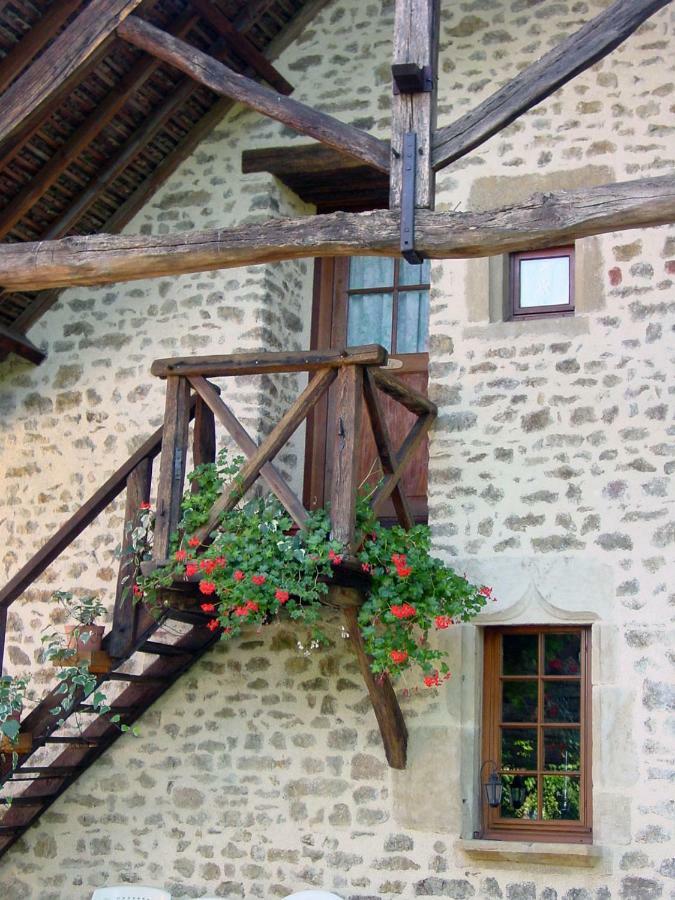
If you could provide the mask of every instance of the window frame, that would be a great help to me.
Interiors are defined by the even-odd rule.
[[[515,252],[508,255],[509,272],[508,287],[507,314],[511,320],[518,320],[538,318],[544,318],[550,316],[573,316],[575,312],[575,247],[573,244],[539,250]],[[520,307],[520,261],[531,259],[548,259],[568,257],[569,274],[568,303],[564,304]]]
[[[557,820],[501,819],[499,808],[493,809],[487,803],[482,783],[480,787],[481,824],[480,837],[485,839],[519,841],[592,843],[592,780],[591,757],[592,736],[591,705],[591,627],[587,625],[544,625],[538,626],[493,626],[484,628],[484,639],[482,753],[481,762],[492,760],[498,764],[498,773],[502,772],[500,754],[501,692],[500,681],[502,676],[501,637],[505,634],[527,634],[580,633],[580,742],[581,756],[579,796],[580,820]],[[546,724],[539,716],[534,727],[540,732]],[[546,677],[539,669],[537,676],[539,682]],[[538,777],[543,770],[537,763]]]

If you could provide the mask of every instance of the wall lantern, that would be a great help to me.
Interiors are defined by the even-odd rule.
[[[513,779],[510,789],[511,804],[514,810],[519,809],[523,804],[527,795],[527,789],[523,777],[517,774]]]
[[[495,762],[491,760],[486,760],[481,767],[480,777],[484,790],[486,799],[489,806],[494,808],[500,806],[503,792],[503,786],[500,778],[497,772],[497,767]],[[491,770],[487,780],[484,780],[484,771],[486,766],[490,766]]]

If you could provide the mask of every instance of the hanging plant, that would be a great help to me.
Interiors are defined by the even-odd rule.
[[[299,531],[273,494],[246,500],[224,515],[205,546],[194,534],[208,519],[209,512],[227,480],[236,478],[241,460],[229,463],[223,450],[215,463],[202,465],[188,476],[194,488],[183,497],[178,533],[173,540],[170,562],[135,583],[133,595],[159,614],[164,606],[163,591],[184,580],[195,580],[202,598],[201,609],[212,616],[207,626],[227,639],[240,635],[243,626],[262,625],[283,615],[308,626],[310,634],[300,645],[316,646],[328,642],[320,623],[323,600],[337,567],[343,562],[345,547],[330,538],[330,517],[325,509],[310,512],[306,526]],[[431,553],[429,528],[421,524],[407,531],[400,527],[385,528],[374,518],[366,498],[360,498],[357,507],[357,529],[365,538],[357,555],[362,570],[370,579],[369,596],[359,612],[359,623],[375,674],[395,676],[418,665],[427,686],[437,685],[449,674],[443,651],[429,646],[429,634],[474,617],[491,595],[491,588],[474,586]]]

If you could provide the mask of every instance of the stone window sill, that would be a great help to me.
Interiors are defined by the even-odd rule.
[[[454,842],[455,849],[475,860],[482,859],[497,862],[517,862],[521,863],[588,868],[596,867],[603,859],[603,849],[597,845],[583,844],[505,841],[473,839],[469,840],[460,839]]]

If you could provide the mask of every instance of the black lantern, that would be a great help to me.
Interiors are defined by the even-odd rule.
[[[523,777],[519,775],[514,777],[510,787],[511,804],[514,810],[519,809],[523,804],[527,795],[527,789]]]
[[[486,800],[490,807],[496,808],[500,806],[503,792],[503,786],[497,771],[496,763],[490,760],[484,762],[481,768],[481,780],[485,793]],[[491,770],[487,780],[483,780],[483,774],[486,766],[490,766]]]

